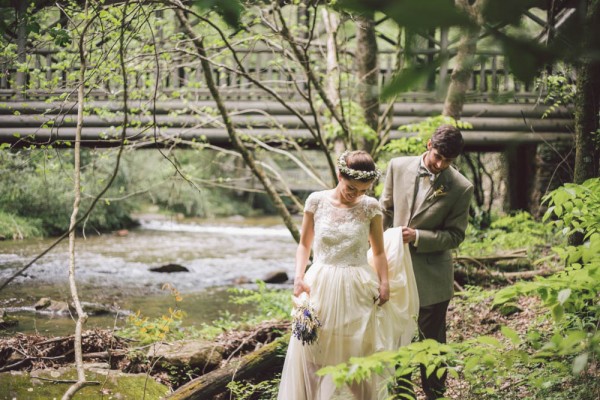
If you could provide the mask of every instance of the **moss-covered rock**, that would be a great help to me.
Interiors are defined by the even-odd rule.
[[[108,369],[106,365],[91,364],[86,367],[86,380],[99,382],[99,384],[82,388],[74,398],[83,400],[102,399],[128,399],[135,400],[144,398],[150,400],[164,398],[169,391],[168,387],[158,383],[145,374],[128,374]],[[30,372],[12,372],[0,373],[0,400],[9,400],[16,399],[39,400],[60,399],[69,387],[71,383],[57,383],[57,381],[76,379],[77,374],[74,367],[64,367],[66,368],[38,370]]]
[[[4,309],[0,309],[0,330],[3,330],[18,325],[18,321],[17,319],[13,317],[8,315]]]

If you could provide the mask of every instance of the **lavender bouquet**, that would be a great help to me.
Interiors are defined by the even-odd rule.
[[[294,307],[292,311],[292,335],[301,341],[303,345],[312,344],[318,340],[318,329],[321,325],[314,309],[311,305],[307,294],[304,292],[298,297],[294,297]]]

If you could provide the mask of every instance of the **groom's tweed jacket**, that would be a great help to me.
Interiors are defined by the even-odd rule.
[[[418,289],[421,307],[448,300],[452,297],[454,277],[451,249],[458,247],[464,239],[468,221],[468,212],[473,193],[473,185],[452,166],[440,172],[424,202],[413,210],[417,177],[421,156],[393,158],[390,162],[386,174],[384,190],[380,199],[384,214],[384,227],[406,226],[419,230],[419,238],[418,247],[410,246],[414,272]]]

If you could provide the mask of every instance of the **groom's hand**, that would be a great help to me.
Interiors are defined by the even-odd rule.
[[[402,227],[402,233],[403,243],[410,243],[415,242],[416,238],[416,230],[408,227]]]

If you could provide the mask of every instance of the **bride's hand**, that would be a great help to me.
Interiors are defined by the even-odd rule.
[[[386,303],[389,299],[390,295],[389,290],[389,284],[386,280],[386,282],[380,282],[379,291],[379,301],[378,305],[382,305]]]
[[[306,284],[302,278],[296,278],[294,281],[294,296],[298,297],[301,293],[305,292],[310,295],[310,289],[308,285]]]

